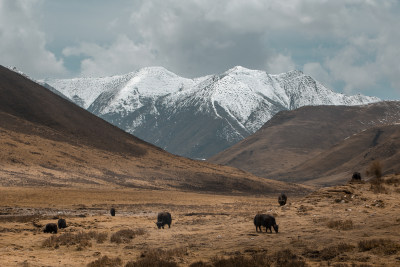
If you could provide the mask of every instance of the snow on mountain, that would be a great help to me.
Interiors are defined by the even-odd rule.
[[[45,82],[43,81],[39,81],[32,78],[25,73],[21,71],[17,68],[14,66],[4,66],[10,70],[15,72],[36,83],[40,84],[42,86],[47,88],[47,89],[60,96],[67,100],[71,101],[72,100],[68,97],[67,97],[59,91],[55,89]]]
[[[380,101],[380,99],[361,95],[349,96],[333,92],[309,76],[297,71],[274,75],[258,70],[251,70],[238,66],[218,75],[211,75],[194,79],[183,78],[161,67],[149,67],[124,75],[98,78],[48,79],[41,81],[55,88],[74,102],[122,129],[173,153],[193,158],[207,158],[234,144],[256,131],[275,114],[282,110],[290,110],[307,105],[357,105]]]

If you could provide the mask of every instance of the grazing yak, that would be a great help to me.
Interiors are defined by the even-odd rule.
[[[59,219],[58,222],[58,228],[60,229],[67,228],[66,220],[64,219]]]
[[[284,193],[280,193],[282,194],[278,197],[278,202],[280,205],[281,206],[285,205],[287,201],[287,197]]]
[[[254,224],[256,227],[256,232],[258,232],[258,228],[262,233],[261,225],[262,226],[266,227],[266,233],[268,230],[269,229],[272,234],[272,230],[271,228],[272,226],[277,234],[278,232],[278,225],[277,225],[274,217],[270,215],[264,214],[257,214],[254,218]]]
[[[58,229],[56,224],[54,223],[50,223],[46,224],[46,225],[43,231],[45,233],[52,233],[56,234],[57,233],[57,229]]]
[[[356,180],[361,181],[362,177],[361,179],[361,174],[358,172],[354,172],[352,176],[352,180]]]
[[[160,212],[159,214],[158,212],[157,220],[156,224],[159,230],[162,227],[164,230],[164,225],[168,224],[169,229],[172,222],[171,214],[168,212]]]
[[[110,211],[111,216],[115,216],[115,211],[116,213],[115,208],[111,208]]]

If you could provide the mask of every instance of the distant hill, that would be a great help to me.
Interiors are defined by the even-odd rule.
[[[221,193],[265,193],[286,190],[293,192],[303,192],[306,188],[295,185],[263,179],[231,167],[220,166],[201,161],[192,160],[172,155],[119,129],[19,74],[0,66],[0,186],[65,186],[94,188],[99,187],[107,188],[124,187],[197,191],[207,191]]]
[[[315,184],[329,185],[339,183],[349,179],[353,171],[364,171],[368,163],[376,158],[388,163],[385,170],[395,170],[397,165],[392,165],[392,159],[386,154],[377,150],[381,142],[384,147],[393,142],[391,153],[397,154],[395,133],[398,126],[392,124],[400,123],[400,102],[381,102],[362,106],[312,106],[304,107],[291,111],[283,111],[277,114],[258,131],[241,142],[211,158],[210,162],[229,165],[252,172],[257,175],[279,180]]]
[[[50,79],[40,81],[49,88],[54,88],[80,106],[124,130],[174,154],[192,158],[208,158],[235,144],[255,132],[279,111],[290,110],[309,105],[356,105],[377,102],[378,98],[359,95],[349,96],[333,92],[317,81],[299,71],[295,71],[274,75],[258,70],[252,70],[237,66],[223,73],[193,79],[183,78],[161,67],[149,67],[123,75],[98,78]]]
[[[318,185],[329,185],[347,182],[354,171],[361,172],[362,176],[365,176],[365,172],[371,162],[377,160],[381,163],[383,172],[394,174],[400,172],[400,125],[389,125],[370,128],[357,134],[353,135],[327,150],[291,169],[283,175],[279,172],[278,175],[282,175],[284,181],[300,181],[307,184]],[[275,177],[273,172],[270,177]]]

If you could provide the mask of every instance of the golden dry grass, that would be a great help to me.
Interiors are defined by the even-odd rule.
[[[276,196],[257,197],[201,194],[175,191],[160,191],[117,189],[113,191],[84,189],[0,187],[0,266],[85,266],[89,264],[96,267],[105,262],[133,266],[145,266],[150,262],[163,262],[172,266],[227,266],[238,263],[244,266],[280,265],[285,266],[325,266],[329,264],[340,266],[397,266],[400,262],[399,249],[400,241],[400,211],[398,185],[394,182],[399,177],[389,177],[385,179],[386,194],[372,193],[369,183],[352,184],[319,190],[305,197],[294,197],[288,194],[288,204],[280,208]],[[279,234],[257,233],[253,224],[254,215],[259,212],[274,214],[279,225]],[[173,219],[171,229],[158,230],[155,224],[157,212],[166,210],[171,212]],[[50,222],[56,222],[59,217],[67,219],[68,228],[59,230],[56,235],[43,233],[40,227]],[[136,233],[126,242],[111,242],[112,235],[126,229]],[[352,221],[352,228],[329,228],[329,222],[336,222],[340,226],[347,221]],[[116,217],[109,216],[110,206],[116,207]],[[99,243],[97,237],[104,232],[108,236]],[[42,244],[52,241],[48,247]]]

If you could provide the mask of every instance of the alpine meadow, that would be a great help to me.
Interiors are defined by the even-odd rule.
[[[359,0],[315,1],[310,0],[266,1],[158,0],[106,1],[0,0],[0,266],[175,267],[256,267],[323,266],[346,267],[400,266],[400,34],[400,1]]]

